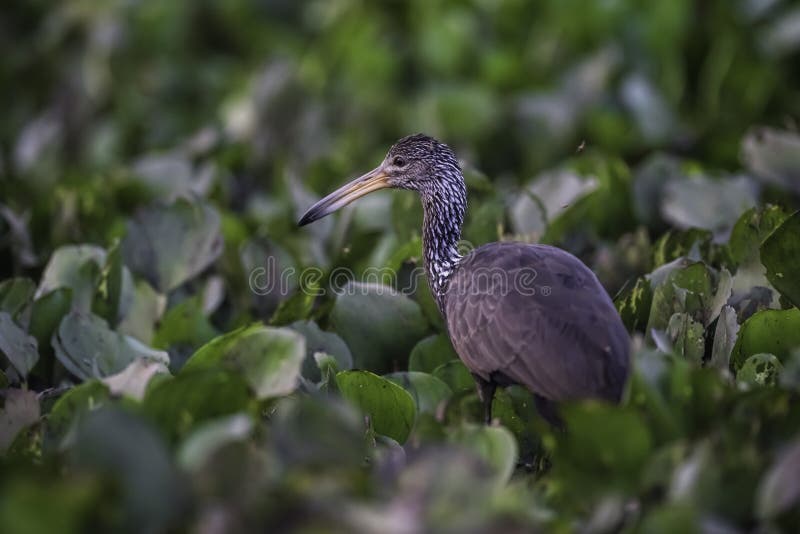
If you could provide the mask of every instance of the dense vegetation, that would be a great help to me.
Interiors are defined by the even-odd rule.
[[[98,528],[137,532],[258,530],[419,532],[554,531],[733,532],[790,530],[800,523],[800,165],[800,8],[787,1],[730,0],[652,2],[575,0],[369,3],[356,1],[94,2],[7,1],[0,16],[0,96],[5,105],[0,121],[0,531],[7,532],[78,532]],[[585,402],[562,407],[568,432],[556,432],[537,416],[528,393],[516,386],[497,393],[495,424],[485,428],[471,378],[453,352],[424,280],[411,291],[389,292],[364,277],[379,272],[381,284],[407,288],[419,266],[421,209],[410,192],[377,193],[340,215],[299,230],[294,223],[315,198],[379,162],[391,141],[420,130],[450,143],[462,159],[470,193],[466,246],[504,239],[559,244],[587,261],[612,295],[633,339],[635,370],[622,406]]]

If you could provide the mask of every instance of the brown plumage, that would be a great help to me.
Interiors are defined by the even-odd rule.
[[[329,195],[310,208],[300,221],[301,225],[307,224],[376,189],[390,187],[417,190],[424,206],[423,241],[425,264],[431,289],[445,318],[450,338],[458,355],[476,379],[479,393],[485,405],[487,422],[491,421],[491,406],[495,387],[520,383],[536,395],[538,409],[546,419],[558,425],[558,417],[552,402],[588,398],[618,402],[623,392],[629,369],[629,337],[608,295],[592,271],[573,255],[556,247],[518,243],[489,243],[462,257],[457,250],[466,206],[466,187],[457,160],[449,147],[427,136],[416,135],[401,139],[393,146],[380,166]]]

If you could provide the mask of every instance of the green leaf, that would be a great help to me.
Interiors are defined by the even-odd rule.
[[[761,260],[766,269],[766,275],[771,284],[796,307],[800,309],[800,211],[797,211],[780,225],[763,243],[760,250]]]
[[[423,339],[415,345],[410,354],[408,367],[409,371],[418,371],[427,373],[431,373],[438,367],[452,360],[457,360],[458,356],[453,348],[449,338],[446,334],[440,334],[427,337]]]
[[[456,393],[466,391],[475,391],[475,381],[470,372],[466,367],[461,360],[452,360],[439,366],[433,371],[433,375],[444,382]]]
[[[183,481],[173,463],[170,453],[162,439],[146,421],[117,408],[105,407],[88,414],[77,427],[75,444],[70,450],[71,463],[82,472],[92,472],[109,477],[121,493],[121,500],[123,515],[121,519],[125,527],[138,532],[166,530],[168,525],[177,519],[181,511],[180,503],[185,497]]]
[[[405,296],[398,294],[386,286],[351,282],[345,286],[342,293],[337,298],[331,316],[336,331],[345,341],[352,352],[354,366],[380,372],[389,371],[397,365],[404,366],[409,353],[418,340],[428,332],[428,325],[418,304]]]
[[[11,278],[0,282],[0,311],[6,312],[13,317],[17,317],[31,302],[36,289],[34,282],[27,278]]]
[[[3,520],[3,531],[30,534],[53,532],[74,533],[85,532],[92,529],[92,513],[97,511],[98,504],[106,495],[104,486],[99,479],[87,476],[55,478],[56,477],[10,476],[5,478],[0,494],[0,516]]]
[[[649,321],[646,332],[653,330],[666,330],[672,317],[676,313],[686,313],[695,320],[705,322],[708,309],[707,303],[712,301],[714,297],[712,290],[711,274],[705,263],[697,262],[682,268],[674,269],[667,274],[663,282],[654,287]]]
[[[72,300],[72,289],[64,287],[54,290],[39,297],[33,304],[31,311],[31,315],[29,331],[37,340],[40,350],[50,346],[50,339],[65,315],[70,311]]]
[[[102,248],[91,245],[69,245],[58,248],[51,257],[46,267],[36,293],[36,299],[56,289],[65,287],[72,289],[72,308],[86,313],[91,310],[95,289],[100,278],[102,267],[106,261],[106,251]]]
[[[702,324],[695,321],[687,313],[677,313],[672,315],[667,328],[667,332],[672,344],[673,352],[678,355],[682,356],[699,365],[702,363],[705,351],[704,329]]]
[[[642,276],[636,279],[636,283],[615,300],[615,304],[626,327],[630,331],[641,331],[645,329],[650,315],[653,293],[650,282]]]
[[[217,330],[213,327],[203,311],[200,295],[196,295],[179,303],[168,310],[162,319],[152,341],[153,347],[166,349],[174,345],[183,344],[193,347],[198,347],[209,341],[219,334]]]
[[[181,199],[168,206],[152,207],[141,212],[129,223],[127,233],[122,243],[122,250],[126,265],[134,272],[144,277],[160,292],[167,293],[200,273],[222,253],[223,243],[220,227],[220,215],[210,205],[199,202],[194,203]]]
[[[436,414],[438,408],[441,403],[449,399],[453,393],[449,386],[437,377],[427,373],[409,371],[411,372],[398,372],[384,375],[385,378],[399,385],[409,392],[414,400],[417,409],[417,413],[425,413]]]
[[[46,419],[48,438],[57,445],[68,432],[71,426],[75,425],[80,418],[87,412],[96,409],[106,403],[110,397],[109,390],[101,380],[90,380],[71,388],[54,403]]]
[[[180,373],[220,367],[240,373],[260,399],[282,396],[291,393],[297,386],[303,361],[306,355],[305,339],[299,334],[287,328],[275,328],[257,324],[244,327],[214,339],[199,349],[186,363]]]
[[[20,431],[38,421],[40,417],[40,407],[38,398],[35,392],[29,390],[13,389],[7,389],[4,393],[4,404],[0,416],[0,454],[5,453]]]
[[[752,386],[773,386],[777,384],[782,368],[780,360],[772,354],[760,353],[748,357],[737,373],[736,377],[738,382]]]
[[[93,313],[107,320],[112,327],[116,326],[125,315],[132,304],[135,290],[131,273],[123,264],[122,255],[118,242],[108,251],[105,264],[103,268],[92,308]]]
[[[730,255],[735,264],[739,265],[754,261],[759,262],[759,250],[763,243],[775,229],[779,227],[789,216],[780,206],[768,205],[762,208],[753,208],[743,213],[734,226],[729,239],[728,246]]]
[[[587,401],[579,404],[565,405],[561,410],[568,432],[557,436],[558,444],[552,452],[555,468],[577,484],[599,484],[605,487],[612,487],[616,485],[629,486],[635,483],[653,445],[651,435],[640,414],[632,409],[612,406],[593,401]]]
[[[34,337],[29,335],[16,324],[8,313],[4,311],[0,313],[0,352],[6,357],[20,377],[24,379],[39,359],[38,346],[37,341]]]
[[[184,369],[177,376],[154,381],[147,390],[142,405],[142,412],[156,423],[163,433],[173,440],[185,435],[200,423],[219,417],[241,412],[252,413],[254,405],[245,377],[222,369],[200,369],[189,373]]]
[[[227,444],[246,439],[251,433],[254,427],[252,418],[246,414],[235,414],[228,416],[208,421],[195,430],[182,442],[177,454],[178,464],[185,469],[196,470],[202,466],[218,450]]]
[[[125,316],[117,326],[119,332],[136,338],[145,343],[150,343],[153,338],[155,325],[163,316],[167,301],[166,297],[154,290],[150,284],[142,279],[135,283],[132,303]]]
[[[52,345],[57,358],[72,374],[83,380],[111,375],[121,371],[138,358],[142,358],[161,362],[165,365],[169,365],[169,356],[165,352],[156,350],[146,346],[132,337],[122,335],[110,329],[104,320],[92,314],[86,314],[73,311],[64,317],[52,339]]]
[[[406,390],[391,381],[376,375],[368,371],[343,371],[336,375],[337,386],[342,396],[355,405],[368,417],[377,433],[388,436],[400,443],[405,442],[412,428],[416,413],[414,400]]]
[[[494,475],[495,488],[498,489],[508,482],[515,468],[518,456],[518,449],[516,440],[511,432],[504,427],[493,427],[482,425],[464,424],[448,433],[448,442],[462,446],[476,454],[485,461],[492,470]]]
[[[761,353],[773,354],[782,362],[789,358],[792,350],[800,346],[800,309],[793,308],[785,310],[762,310],[749,317],[741,326],[732,355],[733,368],[738,370],[750,356]]]
[[[305,337],[306,355],[303,362],[302,371],[303,376],[317,383],[321,378],[320,369],[315,358],[315,354],[324,353],[334,358],[338,370],[348,370],[352,368],[352,354],[346,344],[337,334],[321,330],[314,321],[298,321],[291,324],[290,328]]]

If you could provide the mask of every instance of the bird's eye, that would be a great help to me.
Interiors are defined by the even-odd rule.
[[[400,156],[396,156],[393,160],[393,165],[397,167],[402,167],[406,165],[406,161],[401,157]]]

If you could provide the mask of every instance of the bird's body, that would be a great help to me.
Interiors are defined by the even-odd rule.
[[[593,272],[572,254],[552,246],[505,242],[485,244],[462,257],[458,247],[466,206],[466,188],[457,160],[449,147],[427,136],[417,135],[401,139],[392,147],[381,166],[328,196],[311,208],[299,223],[306,224],[373,190],[384,187],[411,189],[419,192],[424,207],[423,240],[425,266],[431,290],[445,319],[451,341],[458,355],[476,379],[480,396],[485,403],[487,421],[491,419],[491,403],[496,385],[522,384],[536,395],[543,415],[553,423],[556,419],[546,402],[591,398],[617,402],[621,398],[629,368],[629,337],[612,302]]]

